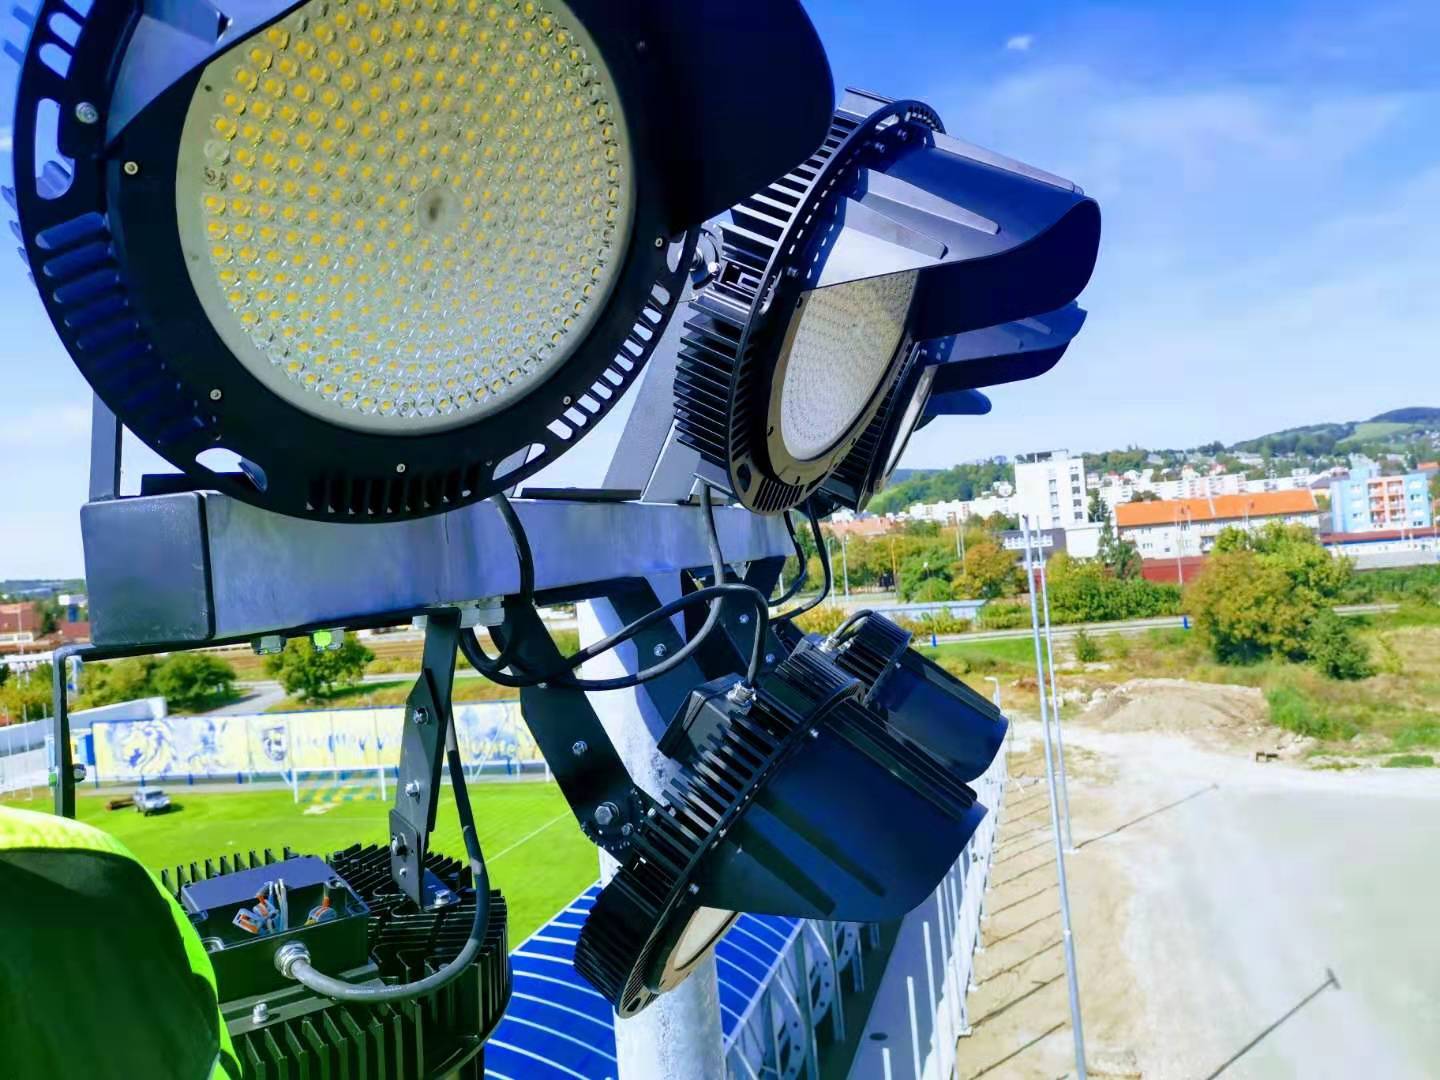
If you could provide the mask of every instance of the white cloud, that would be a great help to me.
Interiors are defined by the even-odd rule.
[[[1014,35],[1007,39],[1005,46],[1005,50],[1020,52],[1029,52],[1035,41],[1035,35],[1028,33]]]
[[[0,153],[10,153],[13,148],[13,132],[9,129],[0,129]]]

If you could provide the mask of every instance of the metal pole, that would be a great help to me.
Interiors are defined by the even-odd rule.
[[[1076,850],[1073,840],[1066,773],[1061,716],[1061,704],[1056,682],[1052,628],[1048,595],[1048,576],[1045,564],[1042,560],[1039,570],[1043,603],[1045,633],[1051,704],[1055,725],[1056,753],[1065,829],[1064,839],[1066,851],[1073,854]]]
[[[848,534],[841,533],[842,551],[842,572],[844,596],[848,599],[850,594],[848,579],[848,563],[847,554]]]
[[[1078,1080],[1087,1080],[1083,1033],[1074,945],[1069,904],[1064,852],[1061,842],[1056,782],[1049,732],[1049,710],[1046,698],[1045,672],[1041,652],[1038,605],[1034,587],[1034,576],[1029,515],[1022,515],[1021,522],[1023,533],[1026,571],[1032,618],[1032,634],[1034,646],[1047,782],[1049,791],[1051,824],[1055,842],[1055,852],[1062,921],[1062,934],[1066,964],[1069,1002]]]

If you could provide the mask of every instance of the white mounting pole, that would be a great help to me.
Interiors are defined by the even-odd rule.
[[[725,1069],[717,974],[713,953],[676,989],[662,995],[635,1017],[615,1020],[618,1080],[724,1080]],[[662,796],[673,762],[658,751],[657,739],[669,717],[657,717],[643,688],[589,694],[590,703],[635,782],[653,796]],[[587,645],[619,629],[622,624],[607,601],[597,600],[576,605],[580,644]],[[614,677],[638,670],[634,646],[628,643],[583,665],[586,678]],[[680,595],[677,576],[649,579],[662,604]],[[608,881],[617,867],[613,859],[600,852],[601,878]]]
[[[1087,1080],[1082,1022],[1064,853],[1060,832],[1057,788],[1050,736],[1050,721],[1035,582],[1030,521],[1028,515],[1022,515],[1025,567],[1032,619],[1032,628],[1047,780],[1049,793],[1051,824],[1054,838],[1069,1000],[1078,1080]]]
[[[1057,688],[1051,618],[1048,596],[1048,577],[1045,562],[1041,559],[1039,569],[1043,604],[1044,624],[1051,704],[1055,728],[1057,766],[1065,832],[1064,836],[1065,848],[1068,853],[1075,853],[1068,797],[1068,784],[1066,773],[1061,716],[1061,701]]]

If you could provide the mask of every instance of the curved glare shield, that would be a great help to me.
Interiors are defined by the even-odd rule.
[[[887,162],[883,171],[870,170],[846,202],[843,227],[836,236],[815,286],[821,287],[909,269],[919,273],[911,330],[915,339],[923,341],[959,334],[1055,310],[1075,299],[1089,281],[1098,251],[1100,218],[1098,206],[1073,183],[938,132]],[[884,99],[850,90],[839,111],[865,116],[884,104]]]
[[[943,397],[957,391],[994,386],[1034,378],[1051,370],[1059,361],[1084,325],[1087,313],[1076,304],[1072,303],[1055,311],[926,343],[924,351],[927,361],[937,364],[932,397]],[[933,409],[930,415],[944,415]]]
[[[709,216],[802,159],[824,135],[834,107],[827,61],[799,0],[631,0],[495,0],[474,4],[349,3],[333,0],[216,4],[123,0],[84,6],[40,0],[23,55],[15,123],[16,209],[27,262],[62,341],[91,385],[124,424],[201,486],[218,488],[269,510],[326,520],[379,521],[443,512],[510,486],[557,457],[590,431],[638,377],[680,298],[698,226]],[[717,74],[738,57],[765,59],[737,89]],[[243,461],[242,473],[213,473],[204,463],[218,447]],[[58,108],[57,152],[37,139],[43,110]]]

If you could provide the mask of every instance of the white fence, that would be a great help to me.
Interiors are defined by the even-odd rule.
[[[980,941],[980,923],[1008,772],[1003,750],[974,785],[979,802],[991,810],[930,897],[907,917],[884,978],[899,987],[898,1010],[881,1019],[886,1004],[878,997],[866,1028],[882,1026],[889,1032],[884,1043],[862,1037],[849,1075],[880,1080],[946,1080],[956,1074],[957,1040],[970,1033],[966,997],[972,982],[974,956]],[[817,1080],[820,1074],[818,1030],[823,1021],[828,1041],[845,1040],[845,996],[864,990],[863,954],[880,942],[876,927],[842,923],[800,922],[726,1046],[727,1070],[730,1079]]]
[[[242,715],[159,716],[147,701],[107,710],[96,710],[89,724],[77,723],[72,733],[75,760],[87,765],[87,780],[96,784],[141,781],[251,780],[261,777],[282,777],[289,781],[306,774],[338,774],[349,771],[369,777],[398,766],[404,707]],[[522,719],[517,701],[458,704],[453,713],[463,761],[475,771],[540,771],[543,760]],[[54,758],[51,720],[0,727],[0,791],[47,785]]]

